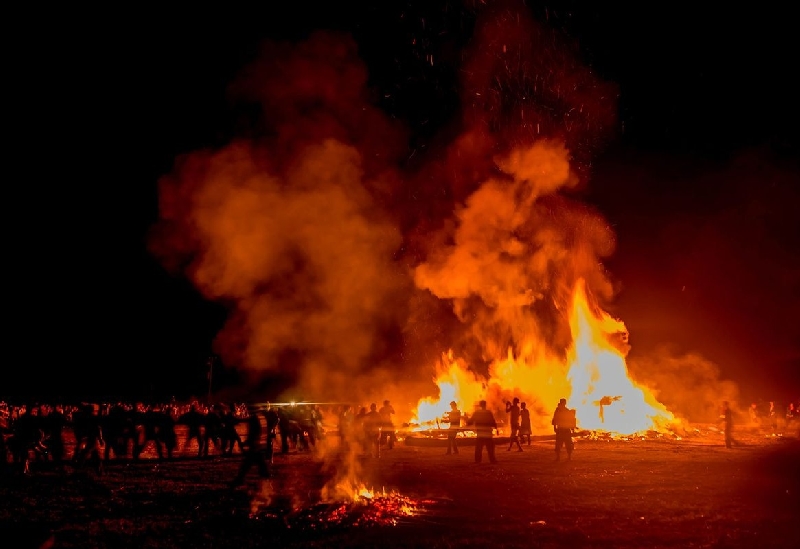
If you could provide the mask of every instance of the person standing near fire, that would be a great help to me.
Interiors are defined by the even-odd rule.
[[[395,413],[395,411],[389,400],[383,400],[383,406],[379,409],[381,428],[381,434],[380,432],[381,443],[386,441],[388,449],[393,449],[396,439],[396,435],[392,417]]]
[[[451,400],[450,405],[450,410],[448,413],[448,417],[449,427],[447,437],[448,446],[447,447],[446,455],[455,454],[459,453],[457,445],[457,435],[460,429],[461,419],[461,413],[456,402]]]
[[[574,444],[572,436],[573,431],[576,427],[575,411],[568,408],[566,399],[561,398],[554,412],[553,417],[551,422],[553,426],[555,434],[555,445],[556,461],[560,461],[560,452],[562,447],[565,447],[567,454],[567,460],[571,460],[571,455],[574,448]]]
[[[733,423],[732,412],[728,401],[724,401],[723,403],[720,420],[722,420],[723,426],[725,444],[726,448],[732,448],[733,444],[733,439],[732,435]]]
[[[371,403],[369,412],[364,416],[363,427],[366,452],[373,457],[380,457],[381,429],[381,416],[378,411],[376,403]]]
[[[519,398],[515,398],[510,402],[506,402],[506,411],[509,415],[509,424],[510,432],[509,445],[506,451],[511,451],[512,447],[516,443],[519,452],[523,451],[522,447],[519,441],[520,421],[520,414],[521,410],[519,404]]]
[[[522,440],[526,440],[529,447],[531,444],[532,429],[530,415],[530,411],[527,407],[526,403],[522,402],[520,405],[520,430],[519,432],[520,444]]]
[[[493,431],[497,429],[496,419],[491,411],[487,409],[487,404],[485,400],[481,400],[478,404],[478,408],[470,417],[467,422],[467,425],[475,427],[476,434],[475,451],[475,463],[482,463],[482,458],[483,448],[486,447],[488,456],[490,463],[497,463],[495,452],[495,446],[493,436]]]

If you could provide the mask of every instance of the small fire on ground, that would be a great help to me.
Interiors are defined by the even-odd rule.
[[[281,503],[281,498],[272,492],[272,484],[264,481],[260,492],[253,498],[250,517],[254,519],[271,518],[281,518],[287,528],[306,530],[321,530],[344,527],[394,526],[404,519],[424,514],[435,501],[428,499],[416,499],[391,491],[370,489],[363,485],[354,489],[350,496],[342,499],[303,505],[296,501],[287,502],[290,509],[286,510]]]

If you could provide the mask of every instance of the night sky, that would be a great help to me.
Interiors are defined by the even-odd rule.
[[[291,3],[179,13],[56,13],[25,23],[9,66],[13,100],[6,108],[14,127],[12,152],[22,166],[8,181],[7,221],[10,227],[7,299],[11,327],[0,397],[13,400],[67,398],[151,398],[203,396],[206,390],[206,361],[228,317],[229,299],[208,300],[180,270],[180,253],[164,262],[153,253],[153,234],[159,230],[159,180],[173,171],[178,157],[226,147],[236,139],[268,143],[279,123],[300,131],[273,92],[274,105],[259,105],[234,84],[265,50],[270,70],[281,72],[293,58],[291,43],[302,44],[317,30],[336,31],[332,46],[349,36],[366,71],[366,100],[380,123],[337,121],[363,145],[410,177],[380,199],[406,213],[395,220],[407,239],[396,247],[404,265],[422,260],[421,227],[434,226],[476,187],[469,174],[487,169],[472,157],[469,169],[435,168],[448,147],[481,112],[487,113],[497,152],[530,138],[536,130],[551,136],[565,135],[580,182],[570,196],[603,214],[616,238],[615,250],[601,261],[614,290],[603,307],[628,325],[632,358],[690,353],[718,366],[720,379],[737,383],[743,400],[796,399],[800,390],[800,225],[796,211],[800,197],[799,88],[795,77],[799,35],[787,8],[771,2],[718,8],[680,2],[623,9],[619,3],[430,2],[411,0],[380,3]],[[531,63],[515,62],[488,84],[469,79],[481,54],[474,41],[487,17],[508,25],[522,12],[539,31]],[[243,379],[236,364],[219,364],[214,382],[232,386]],[[387,355],[408,357],[393,325],[384,326]],[[539,130],[515,118],[534,100]],[[376,126],[399,127],[385,142]],[[479,94],[482,85],[500,92],[495,100]],[[291,104],[301,115],[320,106]],[[559,72],[564,59],[579,68]],[[278,386],[288,376],[272,372]]]

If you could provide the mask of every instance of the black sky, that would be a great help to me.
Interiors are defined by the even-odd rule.
[[[410,1],[381,3],[287,3],[244,8],[220,7],[181,13],[61,13],[21,22],[19,42],[10,55],[8,84],[14,98],[7,108],[21,170],[9,178],[9,296],[11,329],[0,399],[114,396],[133,398],[204,392],[205,362],[214,336],[224,322],[224,309],[201,299],[188,281],[170,276],[146,250],[147,233],[157,218],[157,182],[180,154],[227,143],[243,126],[242,112],[231,109],[226,89],[242,66],[253,60],[263,39],[301,39],[314,29],[333,28],[354,35],[383,109],[407,124],[416,145],[433,139],[459,109],[455,67],[421,62],[418,55],[426,48],[439,60],[469,40],[475,3]],[[645,354],[664,342],[705,355],[745,389],[748,398],[795,398],[800,384],[800,295],[798,123],[800,89],[795,79],[798,35],[789,7],[773,2],[713,8],[686,2],[655,4],[555,2],[527,4],[543,23],[571,36],[592,71],[619,87],[619,118],[614,135],[592,159],[585,199],[602,210],[618,235],[617,251],[606,265],[621,289],[612,311],[628,324],[634,353]],[[417,36],[423,46],[409,48],[408,36]]]

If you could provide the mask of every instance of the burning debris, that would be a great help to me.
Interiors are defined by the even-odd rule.
[[[355,490],[351,496],[334,500],[303,504],[295,497],[276,493],[272,482],[264,481],[253,497],[251,504],[250,518],[254,520],[281,520],[287,528],[306,530],[324,530],[335,528],[383,526],[394,526],[404,519],[424,514],[435,501],[431,499],[416,499],[401,494],[395,491],[377,491],[362,486]]]
[[[423,514],[435,501],[428,499],[418,500],[400,494],[396,492],[375,492],[362,487],[357,497],[352,500],[319,504],[295,514],[291,521],[291,526],[309,529],[324,529],[336,527],[396,526],[402,519]]]

